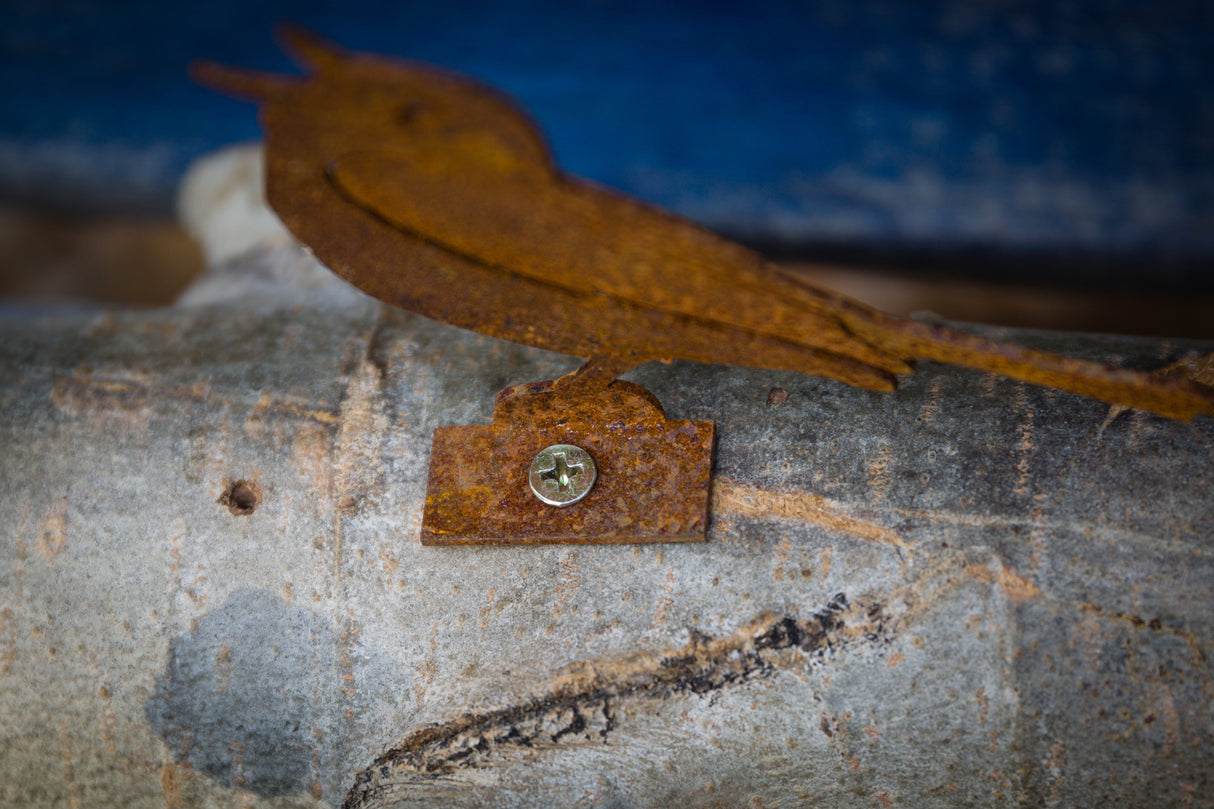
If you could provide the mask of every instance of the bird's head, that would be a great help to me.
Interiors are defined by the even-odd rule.
[[[277,33],[285,50],[308,72],[304,75],[280,75],[204,62],[191,64],[191,75],[197,82],[221,92],[258,103],[270,151],[278,147],[298,158],[302,150],[319,159],[331,160],[354,150],[387,148],[407,150],[423,155],[457,152],[464,146],[480,150],[489,147],[525,164],[548,166],[551,159],[539,129],[507,97],[476,81],[423,64],[350,53],[297,26],[281,26]]]

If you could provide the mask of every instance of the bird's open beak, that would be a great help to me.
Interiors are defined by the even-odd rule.
[[[224,65],[200,59],[190,65],[190,78],[203,85],[226,94],[247,100],[262,101],[304,82],[307,77],[282,75]],[[277,27],[276,36],[285,51],[297,64],[311,72],[325,73],[332,67],[338,66],[349,57],[344,50],[316,34],[296,25],[287,23]]]
[[[305,78],[275,74],[261,71],[233,67],[199,59],[189,65],[189,72],[191,79],[213,90],[242,99],[260,102],[301,84]]]

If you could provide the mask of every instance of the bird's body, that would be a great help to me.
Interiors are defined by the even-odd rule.
[[[605,384],[634,365],[653,359],[681,359],[800,371],[871,389],[890,390],[916,359],[938,360],[996,372],[1180,419],[1214,412],[1214,396],[1183,378],[1166,379],[980,339],[957,331],[897,318],[799,280],[749,250],[684,220],[559,171],[536,127],[505,98],[479,83],[420,65],[346,54],[303,33],[289,32],[287,44],[314,72],[307,79],[269,76],[210,65],[196,70],[204,83],[259,101],[265,134],[268,200],[290,230],[335,272],[380,300],[485,334],[589,359],[582,383]]]

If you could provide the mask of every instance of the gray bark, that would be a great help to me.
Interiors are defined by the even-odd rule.
[[[124,806],[316,806],[340,804],[358,771],[409,737],[411,744],[359,781],[352,806],[702,806],[1209,805],[1214,769],[1212,539],[1214,420],[1182,424],[1132,412],[1112,420],[1100,402],[927,363],[892,396],[795,374],[689,364],[646,365],[630,376],[660,397],[671,418],[714,419],[719,433],[708,542],[683,545],[421,548],[418,537],[431,431],[438,425],[489,422],[494,393],[509,384],[561,375],[578,361],[476,336],[381,306],[329,278],[294,247],[235,258],[171,310],[0,319],[0,797],[6,805]],[[1201,346],[1136,339],[986,330],[1001,339],[1152,368]]]

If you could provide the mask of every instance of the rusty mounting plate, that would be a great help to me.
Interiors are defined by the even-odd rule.
[[[505,388],[497,397],[492,425],[438,427],[434,434],[421,537],[422,545],[662,542],[705,540],[714,438],[713,422],[667,420],[658,400],[641,386],[617,380],[598,393],[564,391],[552,381]],[[529,478],[532,462],[540,451],[555,444],[571,444],[590,453],[598,478],[582,500],[562,507],[545,504],[532,491]]]

